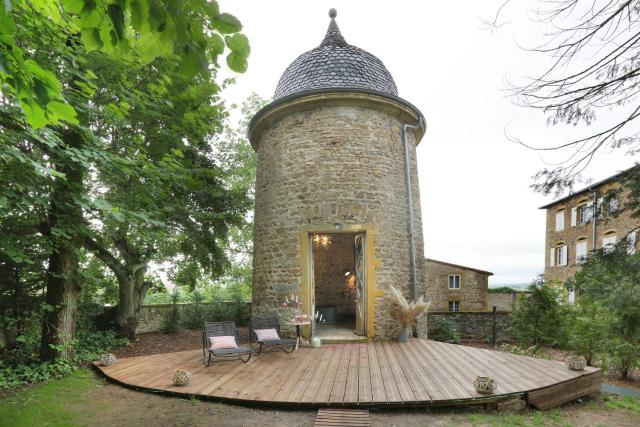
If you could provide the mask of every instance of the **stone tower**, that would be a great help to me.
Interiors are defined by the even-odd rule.
[[[346,233],[357,237],[349,241],[349,255],[361,260],[355,268],[356,280],[356,323],[360,336],[386,336],[394,324],[390,317],[391,306],[385,293],[389,285],[398,286],[408,297],[424,295],[423,240],[415,148],[425,132],[424,118],[418,109],[398,96],[394,80],[380,59],[364,50],[347,43],[335,21],[336,13],[333,8],[329,14],[331,21],[325,37],[319,46],[301,55],[291,63],[279,80],[273,100],[253,117],[248,132],[252,146],[258,152],[254,233],[253,281],[253,314],[276,313],[284,315],[282,304],[287,295],[296,294],[302,303],[302,310],[312,317],[316,312],[316,296],[318,284],[314,275],[314,252],[320,236],[332,236],[336,242]],[[354,270],[345,270],[338,272],[346,277]],[[343,295],[350,290],[346,288],[336,293]]]

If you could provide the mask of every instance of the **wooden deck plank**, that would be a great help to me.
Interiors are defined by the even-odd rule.
[[[332,427],[336,426],[345,427],[366,427],[370,426],[370,418],[368,410],[354,410],[336,409],[330,408],[332,409],[320,409],[317,414],[314,426],[321,427]]]
[[[344,395],[346,384],[349,360],[353,344],[346,344],[342,353],[340,361],[337,368],[337,372],[334,381],[329,400],[329,402],[338,403],[342,403],[344,399]]]
[[[452,366],[459,371],[467,380],[473,383],[478,376],[488,376],[493,378],[497,382],[496,394],[519,392],[518,388],[511,384],[511,378],[503,375],[500,370],[490,370],[477,359],[469,357],[457,346],[452,346],[447,352],[448,356],[453,363]]]
[[[278,353],[264,353],[245,364],[237,360],[214,364],[208,368],[202,363],[202,350],[195,350],[122,359],[112,366],[104,367],[96,361],[95,367],[111,378],[136,387],[185,394],[195,394],[242,402],[255,401],[276,405],[283,403],[313,406],[336,406],[352,404],[374,407],[408,404],[426,406],[439,404],[454,405],[484,402],[514,393],[526,394],[531,404],[541,408],[547,408],[598,390],[600,382],[600,371],[593,367],[581,372],[570,371],[562,363],[489,350],[416,339],[412,339],[408,343],[382,342],[341,345],[326,345],[319,349],[301,348],[292,354]],[[493,395],[480,397],[473,388],[473,381],[477,375],[488,375],[496,380],[498,388]],[[187,369],[193,374],[190,385],[180,387],[172,385],[172,376],[176,369]]]
[[[371,393],[373,402],[387,402],[384,384],[382,378],[381,371],[375,346],[371,344],[367,344],[368,361],[369,365]]]
[[[402,400],[399,389],[392,372],[382,342],[375,342],[374,344],[380,365],[381,376],[383,381],[387,399],[387,402],[401,402]]]
[[[237,389],[232,397],[237,397],[242,399],[255,400],[259,401],[264,400],[262,396],[264,390],[270,386],[273,380],[279,377],[278,373],[282,366],[286,364],[287,360],[282,358],[274,352],[262,353],[263,358],[262,369],[255,369],[251,366],[247,367],[254,373],[244,383],[237,386]]]
[[[323,403],[329,402],[334,381],[338,371],[338,368],[345,346],[327,345],[327,350],[332,352],[332,357],[327,367],[327,371],[323,377],[322,382],[314,399],[314,402]]]
[[[193,358],[193,355],[187,352],[176,353],[175,357],[169,358],[154,365],[154,374],[150,374],[145,371],[129,377],[130,381],[136,381],[136,383],[143,387],[156,388],[161,385],[168,384],[170,385],[172,376],[176,369],[181,369],[188,365],[188,360]]]
[[[422,369],[418,365],[416,360],[410,355],[408,356],[405,351],[406,347],[410,345],[408,341],[407,343],[393,343],[392,348],[410,386],[417,401],[428,401],[432,400],[423,383],[421,382],[420,377],[422,374]]]
[[[322,351],[322,357],[317,367],[309,384],[300,398],[300,402],[307,403],[313,403],[322,383],[324,377],[327,373],[329,364],[333,355],[333,351],[325,350],[327,351]]]
[[[410,401],[417,400],[406,377],[405,376],[403,371],[399,364],[390,342],[385,341],[381,344],[385,351],[391,372],[397,385],[400,396],[403,401]]]
[[[372,399],[372,394],[371,377],[369,360],[368,347],[366,344],[358,344],[359,349],[358,372],[358,402],[370,402]]]
[[[492,353],[498,353],[479,349],[471,349],[474,351],[469,351],[469,348],[464,348],[463,351],[473,358],[477,358],[479,360],[485,360],[487,365],[491,368],[491,373],[489,376],[495,375],[496,372],[500,372],[502,376],[510,378],[512,383],[525,390],[535,389],[543,385],[538,378],[534,380],[528,377],[522,364],[514,365]]]
[[[412,349],[416,356],[415,359],[421,366],[427,378],[427,383],[425,384],[425,388],[429,393],[431,398],[435,401],[456,399],[459,395],[449,386],[446,375],[438,366],[431,354],[424,352],[422,348],[417,347]]]
[[[306,367],[303,371],[297,383],[285,401],[294,402],[299,402],[304,392],[308,386],[313,376],[322,357],[322,352],[318,349],[306,349],[313,355],[308,361]]]
[[[273,398],[268,399],[272,401],[285,401],[299,380],[308,361],[313,355],[310,351],[303,351],[303,349],[299,349],[294,354],[301,356],[294,368],[291,372],[287,379],[278,390],[274,390]]]
[[[513,364],[513,359],[505,358],[503,352],[480,349],[472,348],[464,348],[463,350],[472,357],[476,357],[480,359],[484,358],[489,364],[494,372],[497,371],[502,372],[504,376],[512,377],[514,383],[526,390],[534,389],[545,386],[552,382],[544,373],[539,370],[541,366],[530,366],[522,361]]]
[[[429,343],[423,343],[422,349],[424,354],[427,354],[431,356],[433,364],[436,370],[443,379],[446,388],[456,396],[461,396],[461,398],[471,398],[476,397],[475,386],[464,379],[456,369],[452,367],[451,362],[448,360],[443,351],[437,352],[433,346]]]
[[[413,342],[415,340],[410,340],[406,346],[402,346],[401,349],[405,355],[405,359],[412,365],[417,381],[419,381],[423,389],[427,396],[427,400],[434,400],[434,396],[438,396],[438,390],[435,384],[433,377],[429,374],[428,369],[425,365],[424,356],[416,347],[417,344]]]
[[[349,366],[347,372],[347,381],[345,386],[344,401],[346,403],[351,403],[358,402],[359,386],[359,365],[358,367],[360,356],[360,344],[353,344],[349,360]]]
[[[527,402],[531,405],[543,410],[548,409],[587,395],[599,392],[601,387],[601,374],[599,370],[562,383],[553,385],[537,391],[532,391],[527,394]]]

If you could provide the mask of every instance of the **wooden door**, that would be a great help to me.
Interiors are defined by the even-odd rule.
[[[366,318],[367,314],[366,310],[367,306],[366,283],[365,248],[365,234],[359,234],[355,236],[355,264],[356,306],[356,317],[355,334],[363,336],[366,335]]]

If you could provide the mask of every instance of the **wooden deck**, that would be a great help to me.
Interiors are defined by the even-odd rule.
[[[108,377],[122,384],[136,388],[245,404],[256,404],[283,407],[362,407],[456,405],[489,403],[521,397],[537,408],[545,409],[598,391],[600,387],[600,370],[590,367],[580,372],[570,371],[562,363],[499,352],[412,338],[408,343],[384,341],[361,344],[328,344],[319,349],[301,348],[292,354],[279,353],[263,353],[246,364],[239,361],[226,361],[206,367],[202,361],[202,352],[198,350],[125,358],[110,366],[94,365]],[[499,385],[493,396],[480,395],[474,390],[473,382],[477,375],[491,376]],[[181,387],[172,385],[172,376],[176,369],[186,369],[192,372],[191,384]]]

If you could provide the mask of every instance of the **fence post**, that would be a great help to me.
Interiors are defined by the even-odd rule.
[[[494,348],[496,346],[497,322],[497,317],[496,312],[498,307],[494,305],[492,311],[492,344]]]

